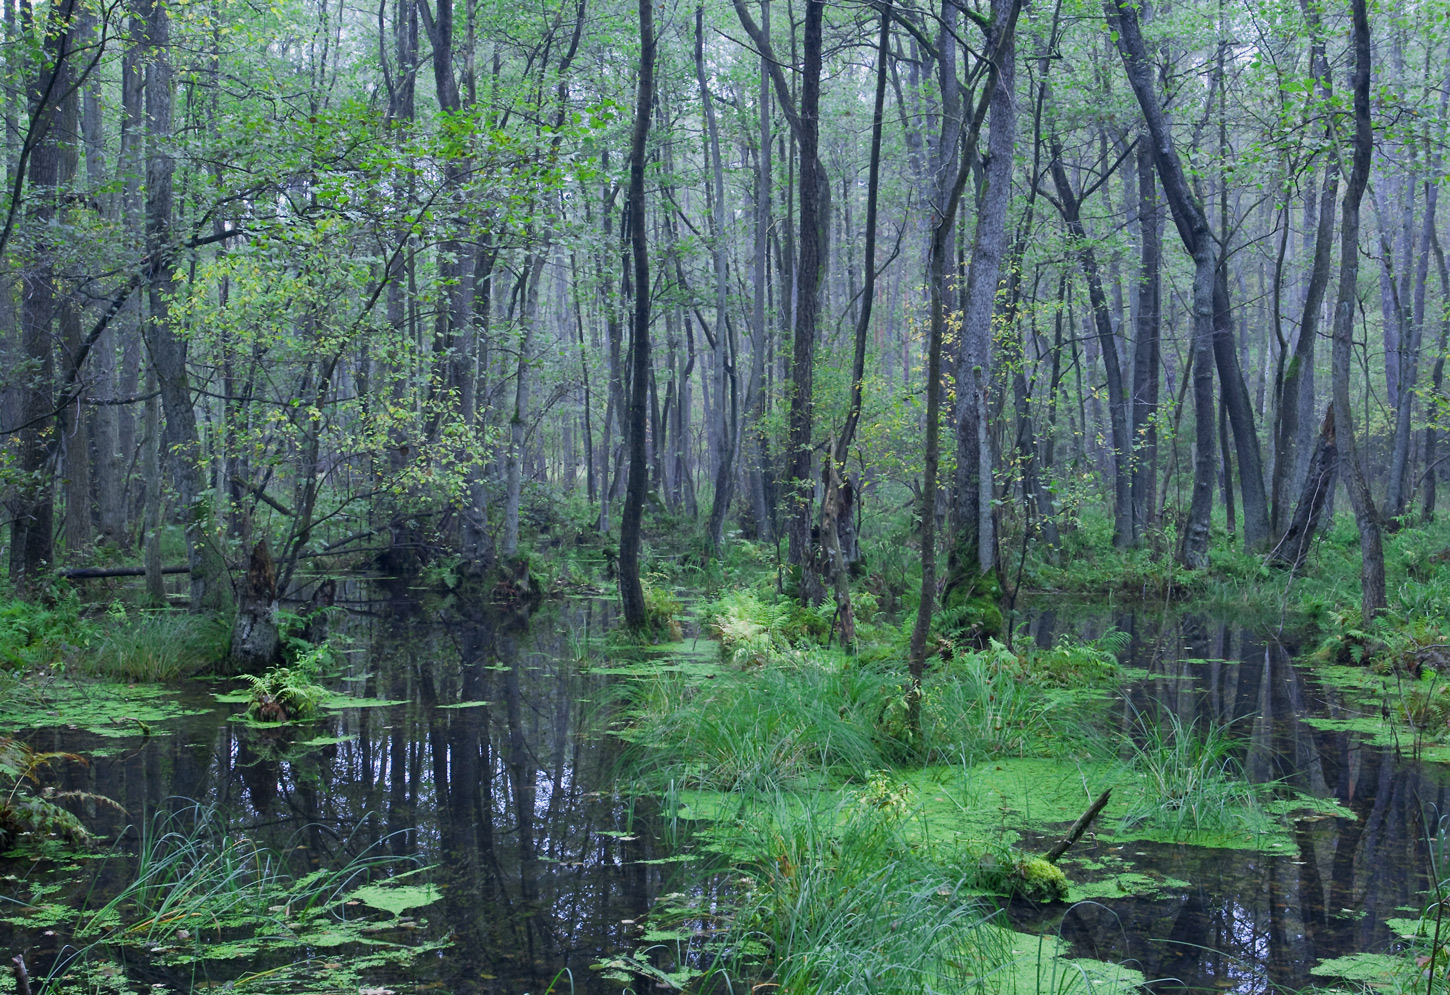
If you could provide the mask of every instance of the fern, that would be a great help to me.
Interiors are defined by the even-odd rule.
[[[124,812],[119,803],[103,795],[81,791],[61,791],[40,787],[38,771],[56,760],[69,760],[85,764],[85,758],[77,754],[61,752],[38,752],[20,740],[0,736],[0,781],[9,782],[0,803],[0,845],[8,845],[12,838],[23,833],[61,836],[73,842],[81,842],[90,835],[78,818],[58,802],[68,800],[79,800],[113,807]]]

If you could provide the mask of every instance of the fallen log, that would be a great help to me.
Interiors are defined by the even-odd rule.
[[[145,575],[145,567],[115,567],[109,568],[81,567],[64,569],[59,572],[60,577],[73,580],[141,576]],[[161,574],[183,574],[190,573],[190,567],[185,565],[163,566]]]
[[[1053,846],[1044,857],[1047,862],[1055,864],[1058,859],[1066,853],[1068,849],[1078,841],[1108,802],[1111,792],[1110,788],[1103,792],[1070,828],[1066,836]]]

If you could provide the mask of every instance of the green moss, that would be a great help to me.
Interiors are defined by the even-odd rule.
[[[1026,897],[1041,901],[1062,901],[1067,898],[1069,887],[1067,877],[1060,868],[1042,858],[1034,857],[1019,860],[1013,866],[1013,872],[1008,878],[1009,885],[1018,893]]]
[[[994,574],[956,571],[943,590],[941,609],[936,616],[936,626],[943,634],[953,638],[965,638],[979,641],[1002,635],[1004,627],[1004,617],[1000,607],[1002,592]]]

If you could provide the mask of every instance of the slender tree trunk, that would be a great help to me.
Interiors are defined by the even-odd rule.
[[[519,517],[527,436],[527,420],[530,415],[531,384],[536,325],[538,318],[539,283],[546,260],[546,249],[541,248],[530,254],[525,266],[528,284],[524,292],[524,310],[520,327],[513,408],[509,424],[509,442],[505,457],[505,506],[500,554],[511,557],[517,555],[519,538]]]
[[[813,548],[811,524],[815,485],[812,438],[814,405],[813,378],[821,277],[829,224],[829,189],[818,153],[820,92],[823,54],[822,24],[825,0],[806,0],[802,42],[802,72],[798,110],[769,38],[753,20],[742,0],[733,0],[738,18],[764,57],[779,102],[785,112],[799,151],[799,196],[798,261],[794,275],[793,341],[789,366],[790,394],[784,498],[787,511],[788,561],[799,576],[798,596],[807,603],[819,603],[823,594]]]
[[[1320,191],[1313,259],[1292,358],[1286,365],[1277,405],[1276,456],[1272,487],[1276,522],[1287,512],[1283,507],[1298,476],[1302,446],[1301,419],[1304,392],[1312,392],[1312,375],[1322,307],[1331,272],[1335,203],[1339,176],[1337,158],[1329,155],[1326,159],[1324,180]],[[1321,63],[1322,71],[1318,86],[1327,101],[1330,87],[1327,63]]]
[[[964,189],[976,163],[977,138],[982,124],[1002,82],[1002,76],[1015,61],[1011,54],[1022,0],[993,0],[989,58],[991,67],[967,130],[966,150],[960,157],[953,182],[944,188],[932,232],[928,261],[929,319],[925,455],[920,511],[920,539],[922,554],[922,586],[918,610],[910,639],[908,663],[912,685],[908,702],[908,725],[914,735],[919,733],[920,692],[932,615],[936,606],[936,501],[940,455],[940,408],[942,388],[942,351],[947,319],[946,274],[947,261],[952,257],[955,219]],[[985,441],[985,426],[978,422],[979,441]],[[1015,127],[1015,117],[1005,127]],[[995,278],[988,284],[995,292]],[[944,36],[944,45],[953,43]]]
[[[1440,475],[1437,456],[1438,441],[1443,432],[1440,426],[1440,416],[1444,399],[1443,388],[1446,350],[1450,340],[1450,312],[1442,316],[1432,372],[1432,389],[1427,403],[1428,407],[1424,446],[1425,476],[1422,516],[1426,523],[1434,519],[1437,493],[1437,482]],[[1435,255],[1443,300],[1450,301],[1450,271],[1436,233],[1432,229],[1429,242]]]
[[[769,233],[771,221],[772,147],[771,122],[771,98],[769,73],[762,55],[759,71],[758,92],[758,145],[754,195],[754,256],[752,272],[753,306],[751,373],[747,404],[752,444],[752,461],[748,471],[749,488],[757,539],[766,543],[773,539],[772,516],[766,481],[771,462],[767,435],[764,423],[767,408],[766,363],[769,341],[767,298],[769,294]],[[761,31],[768,38],[770,30],[769,0],[761,0]]]
[[[1298,500],[1292,520],[1271,556],[1274,561],[1297,572],[1302,568],[1313,542],[1322,512],[1333,489],[1338,462],[1333,405],[1326,412],[1321,430],[1319,443],[1310,462],[1310,469]]]
[[[1051,170],[1066,226],[1088,286],[1094,326],[1100,345],[1105,373],[1109,413],[1114,446],[1112,456],[1114,472],[1114,545],[1122,549],[1131,546],[1133,538],[1131,461],[1133,457],[1129,431],[1130,407],[1119,363],[1117,341],[1095,252],[1090,243],[1080,216],[1081,203],[1068,178],[1062,161],[1060,145],[1054,135]]]
[[[1332,382],[1334,419],[1338,436],[1342,442],[1344,474],[1360,536],[1362,559],[1362,618],[1367,623],[1386,607],[1386,597],[1381,529],[1358,449],[1349,394],[1353,326],[1358,298],[1357,292],[1360,208],[1369,173],[1372,144],[1370,95],[1371,48],[1366,0],[1351,0],[1353,27],[1351,43],[1355,58],[1353,81],[1354,130],[1352,168],[1341,209],[1341,253],[1338,297],[1334,316]]]
[[[707,531],[707,540],[712,551],[718,552],[723,542],[724,521],[734,494],[738,438],[738,387],[732,325],[727,316],[727,271],[723,221],[725,214],[723,168],[716,117],[705,69],[704,50],[703,5],[696,5],[695,68],[705,121],[707,145],[713,183],[710,219],[715,285],[715,358],[717,381],[718,412],[713,429],[719,461]]]
[[[1216,460],[1215,401],[1213,380],[1215,337],[1215,296],[1216,272],[1213,243],[1204,209],[1188,183],[1156,90],[1154,72],[1143,42],[1136,9],[1105,0],[1104,11],[1110,28],[1114,32],[1127,75],[1148,127],[1155,165],[1181,239],[1194,262],[1192,359],[1195,418],[1195,469],[1191,503],[1178,554],[1181,563],[1192,570],[1208,566],[1209,528]]]
[[[642,629],[646,622],[646,608],[640,574],[641,527],[648,472],[646,451],[647,395],[650,366],[649,332],[650,288],[645,202],[645,177],[647,142],[654,95],[654,70],[656,43],[653,22],[653,0],[638,0],[638,17],[640,42],[639,75],[630,157],[629,222],[634,268],[634,305],[630,352],[632,363],[628,418],[629,469],[626,495],[621,519],[619,577],[625,624],[632,629]]]
[[[1162,215],[1148,134],[1144,131],[1140,135],[1136,159],[1138,190],[1140,250],[1134,312],[1135,332],[1133,367],[1131,444],[1132,539],[1135,546],[1139,543],[1152,518],[1157,462],[1157,415],[1161,359],[1160,355]]]

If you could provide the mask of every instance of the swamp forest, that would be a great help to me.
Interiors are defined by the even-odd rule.
[[[1124,995],[1179,992],[1450,994],[1450,523],[1437,502],[1450,473],[1450,278],[1437,203],[1450,155],[1450,6],[1442,0],[513,0],[4,0],[0,35],[0,916],[0,989],[17,995],[751,993],[758,995]]]

